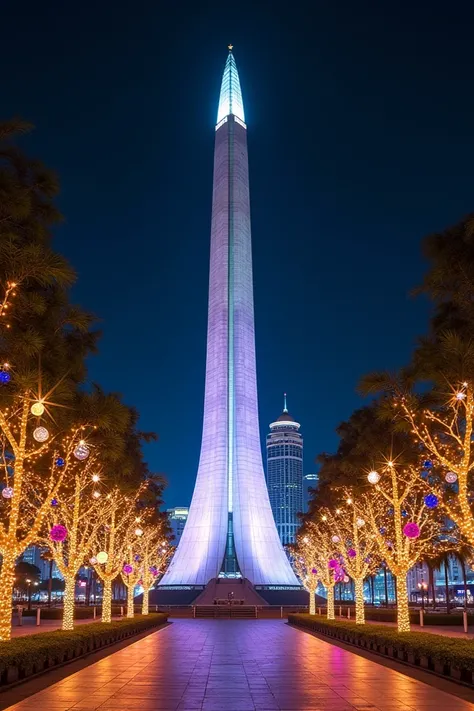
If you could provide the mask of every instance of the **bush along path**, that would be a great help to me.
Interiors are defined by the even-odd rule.
[[[449,678],[474,686],[474,648],[472,641],[420,632],[412,632],[400,633],[395,629],[377,625],[363,626],[339,620],[327,620],[321,616],[304,614],[291,614],[287,617],[289,623],[309,630],[333,639],[374,652]]]
[[[148,630],[154,629],[167,623],[167,614],[153,613],[146,616],[137,615],[132,619],[126,619],[105,623],[84,624],[71,631],[58,630],[0,642],[0,688],[9,685],[68,662]]]

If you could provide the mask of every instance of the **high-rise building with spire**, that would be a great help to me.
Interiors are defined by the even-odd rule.
[[[276,421],[270,424],[270,432],[267,436],[266,448],[267,452],[267,483],[270,501],[275,521],[281,542],[285,545],[294,542],[297,529],[300,524],[298,514],[303,512],[304,505],[303,488],[303,438],[299,430],[301,425],[289,414],[287,406],[287,397],[285,392],[283,411]]]
[[[259,433],[256,369],[247,138],[247,129],[239,77],[230,45],[221,86],[215,133],[214,170],[212,211],[206,374],[202,444],[197,478],[187,521],[176,552],[160,584],[164,586],[203,585],[220,576],[241,576],[254,584],[293,586],[298,584],[279,539],[270,505],[263,469]]]

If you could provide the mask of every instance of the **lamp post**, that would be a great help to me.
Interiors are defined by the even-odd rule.
[[[427,591],[427,585],[428,584],[423,581],[422,581],[418,583],[418,588],[421,592],[422,604],[422,609],[424,613],[425,607],[425,591]]]

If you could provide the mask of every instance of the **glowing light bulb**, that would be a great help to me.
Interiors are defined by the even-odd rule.
[[[347,500],[347,504],[351,505],[353,502],[352,498],[348,498]]]
[[[341,513],[341,509],[337,508],[336,510],[336,514],[340,514]]]
[[[31,414],[35,415],[36,416],[40,416],[44,413],[45,409],[43,402],[40,400],[36,402],[31,406]]]
[[[97,499],[97,497],[98,499],[101,495],[99,491],[94,491],[93,493],[93,497]]]
[[[304,536],[303,541],[305,544],[309,543],[309,539],[308,537],[305,537]]]
[[[99,475],[95,474],[92,477],[92,481],[94,482],[98,482],[100,479]]]
[[[322,518],[323,521],[327,521],[327,516],[325,515],[323,515]]]
[[[108,555],[107,552],[103,551],[102,551],[97,554],[96,559],[98,563],[102,564],[106,563],[108,559]]]
[[[138,536],[142,536],[143,534],[143,530],[140,528],[136,528],[135,531],[135,535]]]
[[[44,427],[37,427],[33,432],[33,438],[37,441],[41,443],[47,441],[49,437],[49,431]]]
[[[461,392],[456,393],[456,399],[461,401],[465,399],[466,397],[466,393],[459,391]]]
[[[387,465],[389,468],[393,468],[394,464],[393,461],[389,461],[388,460]]]

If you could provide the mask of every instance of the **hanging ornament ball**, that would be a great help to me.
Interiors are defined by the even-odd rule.
[[[404,526],[403,531],[404,534],[407,538],[414,539],[420,536],[420,530],[419,526],[415,523],[411,522],[413,523],[408,523]]]
[[[129,564],[125,564],[123,567],[123,572],[127,575],[133,573],[133,566]]]
[[[36,401],[31,407],[31,413],[36,416],[40,416],[44,413],[45,409],[44,404],[40,401]]]
[[[431,493],[431,494],[426,495],[424,498],[424,503],[427,508],[431,509],[436,508],[438,504],[438,500],[437,496]]]
[[[336,544],[340,542],[340,540],[339,536],[335,535],[333,536],[332,537],[332,542]]]
[[[155,577],[157,577],[160,573],[160,571],[155,569],[156,570],[152,571],[152,575]]]
[[[82,461],[88,458],[90,451],[85,442],[81,440],[74,450],[73,454],[78,460]]]
[[[457,480],[457,475],[453,472],[448,472],[445,476],[445,481],[450,484],[452,484],[456,482]]]
[[[108,560],[108,556],[107,552],[103,551],[102,551],[98,553],[96,557],[99,564],[105,564]]]
[[[44,427],[37,427],[33,432],[33,436],[36,441],[39,442],[44,442],[48,440],[49,436],[49,431]]]
[[[98,562],[96,557],[91,557],[89,560],[89,562],[93,565],[94,565]]]
[[[313,568],[311,572],[312,572],[313,575],[316,575],[317,573],[317,569],[315,568]]]
[[[49,535],[51,540],[57,542],[61,542],[65,540],[67,536],[67,530],[65,526],[59,524],[53,526],[50,531]]]
[[[423,468],[428,469],[433,467],[433,462],[430,460],[425,460],[423,463]]]
[[[376,484],[379,482],[380,478],[380,474],[376,471],[374,470],[369,473],[367,477],[368,481],[372,484]]]
[[[2,495],[5,499],[9,499],[13,497],[13,495],[14,491],[12,487],[4,487],[2,491]]]
[[[347,552],[348,557],[351,558],[355,558],[357,554],[355,550],[353,549],[349,549]]]
[[[139,537],[143,535],[143,530],[140,528],[136,528],[135,531],[135,535]]]
[[[3,384],[7,384],[9,383],[11,379],[11,374],[6,371],[2,370],[4,371],[0,371],[0,383]]]
[[[402,510],[401,513],[402,517],[406,517],[408,514],[409,513],[405,510]]]
[[[55,498],[54,497],[51,501],[51,506],[56,507],[58,504],[59,503],[57,499]]]
[[[361,518],[357,518],[356,523],[359,528],[363,527],[365,524],[365,520]]]
[[[61,467],[63,467],[65,463],[65,460],[61,457],[57,457],[55,461],[56,466]]]
[[[346,574],[343,579],[344,584],[345,583],[349,583],[349,579],[350,580],[348,576]]]
[[[328,563],[328,567],[333,570],[339,567],[339,563],[338,560],[334,559],[330,559]]]

